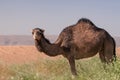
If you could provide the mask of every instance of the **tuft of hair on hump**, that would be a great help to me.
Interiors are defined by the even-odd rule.
[[[78,20],[77,24],[82,23],[80,22],[88,23],[89,23],[89,24],[94,26],[94,23],[90,20],[86,18],[82,18]]]

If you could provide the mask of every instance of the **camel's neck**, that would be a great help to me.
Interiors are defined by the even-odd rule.
[[[56,56],[62,54],[63,52],[62,48],[61,48],[56,44],[51,44],[47,39],[43,38],[39,41],[35,40],[35,43],[36,47],[38,50],[43,52],[49,56]]]

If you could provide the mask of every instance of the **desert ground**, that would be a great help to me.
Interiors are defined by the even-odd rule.
[[[54,57],[50,57],[46,55],[43,53],[38,52],[34,45],[32,46],[0,46],[0,63],[9,64],[21,64],[25,63],[34,62],[41,59],[49,59],[47,58],[54,59],[59,58],[62,56]],[[120,48],[117,48],[116,50],[117,56],[120,56]]]
[[[54,57],[56,58],[50,57],[48,56],[43,53],[38,52],[36,48],[34,47],[36,46],[0,46],[0,63],[9,64],[22,64],[32,62],[34,62],[41,59],[46,59],[50,58],[51,59],[55,59],[59,57],[60,57],[62,56]]]

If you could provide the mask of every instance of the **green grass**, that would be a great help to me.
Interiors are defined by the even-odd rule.
[[[67,60],[63,58],[56,60],[46,59],[40,60],[34,63],[25,64],[21,65],[16,65],[6,66],[0,65],[0,80],[72,80],[71,76],[71,72],[69,68],[69,65]],[[86,60],[80,60],[76,61],[76,67],[78,72],[78,76],[73,80],[120,80],[120,59],[119,59],[114,63],[114,67],[112,64],[106,65],[101,63],[98,57],[96,57]]]

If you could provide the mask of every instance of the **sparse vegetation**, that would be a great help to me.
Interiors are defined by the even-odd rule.
[[[6,66],[0,65],[0,80],[72,80],[71,75],[71,73],[68,65],[69,65],[66,59],[62,58],[61,58],[57,60],[45,59],[43,59],[36,62],[27,64],[19,65],[14,65]],[[84,60],[80,60],[76,61],[76,65],[78,73],[78,77],[77,77],[73,80],[119,80],[120,78],[120,59],[118,59],[114,64],[105,65],[102,63],[100,61],[98,57],[95,57],[90,59]]]

